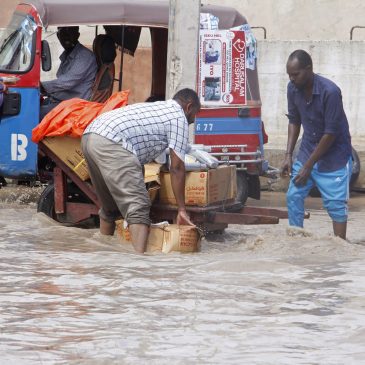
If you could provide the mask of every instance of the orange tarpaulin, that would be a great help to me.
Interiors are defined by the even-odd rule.
[[[37,143],[46,137],[53,136],[63,136],[67,135],[73,137],[81,137],[86,127],[99,115],[105,112],[127,105],[129,93],[129,90],[114,93],[106,102],[102,103],[92,102],[81,99],[75,98],[61,102],[45,116],[39,125],[32,130],[32,138],[33,142]]]

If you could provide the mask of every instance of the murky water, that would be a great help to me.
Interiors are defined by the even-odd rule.
[[[107,239],[100,236],[96,230],[85,230],[61,226],[36,211],[34,204],[0,203],[0,225],[2,234],[0,240],[0,364],[266,364],[365,364],[365,211],[361,197],[360,203],[354,201],[348,229],[349,243],[330,236],[332,229],[326,214],[320,210],[313,210],[304,230],[288,230],[286,220],[275,226],[230,226],[225,233],[203,241],[201,253],[137,256],[127,247],[120,245],[116,238]],[[281,194],[266,194],[264,201],[269,205],[281,204]],[[319,208],[317,199],[311,206]]]

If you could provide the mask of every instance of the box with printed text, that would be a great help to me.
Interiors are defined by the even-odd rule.
[[[233,166],[221,166],[216,169],[210,169],[206,171],[201,171],[187,172],[185,182],[185,204],[190,206],[194,205],[199,206],[206,206],[221,202],[232,202],[236,197],[237,193],[236,170],[236,166],[232,165]],[[170,173],[166,172],[162,172],[160,178],[161,184],[159,194],[159,201],[164,204],[176,205],[175,197],[172,189]]]
[[[152,224],[150,228],[146,252],[160,252],[167,253],[175,251],[180,252],[196,252],[200,250],[201,235],[197,228],[193,226],[170,224],[165,222],[158,224]],[[123,220],[118,220],[116,223],[116,231],[119,241],[124,244],[131,244],[131,236],[128,227],[126,227]]]

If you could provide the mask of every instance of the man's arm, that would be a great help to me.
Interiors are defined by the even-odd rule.
[[[331,146],[335,140],[336,136],[332,134],[324,134],[320,140],[316,148],[312,153],[310,157],[305,163],[294,180],[295,185],[301,185],[305,183],[309,176],[314,165],[328,150]]]
[[[191,221],[186,211],[185,204],[185,166],[184,161],[181,160],[174,151],[174,150],[170,148],[170,157],[171,163],[170,168],[170,172],[172,188],[175,198],[177,202],[178,209],[177,220],[176,218],[177,224],[184,225],[194,225]]]

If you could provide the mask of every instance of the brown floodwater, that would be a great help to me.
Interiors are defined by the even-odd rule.
[[[0,356],[2,364],[269,364],[337,364],[365,364],[365,194],[351,197],[347,242],[332,236],[332,227],[326,212],[322,210],[320,199],[309,198],[307,208],[312,215],[305,223],[305,229],[289,229],[285,219],[277,225],[230,226],[223,234],[212,236],[202,241],[202,251],[194,254],[172,254],[138,255],[119,243],[116,237],[109,238],[101,237],[96,229],[83,229],[63,226],[36,212],[35,199],[41,188],[0,188],[0,281]],[[274,207],[286,206],[283,193],[264,192],[262,201],[258,205]]]

